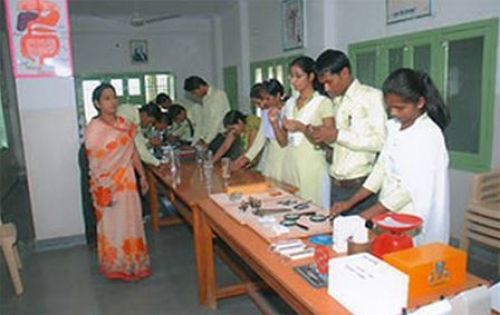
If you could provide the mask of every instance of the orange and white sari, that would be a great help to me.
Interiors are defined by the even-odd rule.
[[[134,141],[136,127],[119,116],[114,125],[109,125],[99,119],[93,119],[88,125],[85,136],[85,143],[89,160],[90,178],[90,187],[97,219],[97,240],[99,267],[101,273],[109,279],[138,280],[151,275],[150,261],[143,228],[141,204],[139,196],[133,167]]]

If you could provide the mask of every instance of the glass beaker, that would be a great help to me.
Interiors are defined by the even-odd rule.
[[[231,159],[226,157],[221,159],[221,170],[223,179],[227,180],[230,179],[231,175]]]

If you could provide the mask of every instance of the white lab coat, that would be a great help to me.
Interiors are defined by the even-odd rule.
[[[417,244],[424,244],[434,242],[448,243],[450,232],[449,185],[449,178],[448,169],[449,159],[442,131],[425,112],[408,128],[400,131],[400,123],[394,119],[387,122],[388,134],[387,141],[381,155],[384,160],[387,174],[401,178],[403,186],[410,192],[413,205],[413,212],[424,220],[422,233],[416,238]]]

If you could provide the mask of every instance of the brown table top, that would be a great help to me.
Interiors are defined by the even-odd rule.
[[[301,262],[285,261],[281,256],[271,253],[269,249],[269,243],[257,235],[251,228],[239,224],[222,210],[216,203],[209,199],[204,199],[197,204],[209,220],[212,228],[222,238],[283,298],[297,311],[301,314],[349,314],[349,312],[339,303],[328,295],[326,289],[316,289],[311,286],[298,274],[293,269],[294,266],[305,264],[303,259]]]
[[[268,178],[257,172],[247,169],[243,169],[232,172],[230,180],[226,181],[222,178],[220,165],[214,165],[211,186],[207,185],[207,181],[203,176],[201,167],[194,162],[190,161],[182,161],[178,173],[177,182],[169,171],[163,172],[155,168],[151,168],[152,172],[159,178],[159,180],[175,193],[186,205],[193,206],[199,201],[208,198],[208,194],[223,192],[228,185],[237,185],[267,181],[272,182],[290,192],[295,192],[296,188],[290,185]]]
[[[150,168],[160,181],[176,194],[177,198],[190,207],[199,206],[208,219],[213,230],[220,236],[291,306],[301,314],[350,314],[345,308],[328,294],[326,288],[316,289],[311,286],[299,275],[292,268],[296,266],[311,263],[312,259],[295,262],[291,261],[286,261],[281,257],[269,251],[269,243],[250,228],[240,224],[228,215],[214,202],[209,197],[209,193],[222,193],[227,185],[236,185],[260,182],[265,180],[274,182],[279,186],[293,192],[295,187],[283,183],[279,183],[256,172],[245,169],[233,172],[230,180],[226,183],[221,175],[220,166],[215,165],[210,188],[203,176],[201,168],[194,162],[183,160],[176,180],[169,171],[162,172],[158,169]],[[463,287],[448,293],[452,294],[486,282],[469,274],[467,282]],[[439,298],[437,295],[426,300],[410,301],[410,306],[414,307],[428,303]]]
[[[198,202],[200,208],[209,220],[212,228],[221,237],[284,299],[297,311],[301,314],[350,314],[345,308],[328,294],[326,288],[316,289],[311,286],[298,274],[292,268],[296,266],[311,263],[312,259],[294,262],[285,260],[278,255],[269,251],[269,243],[259,236],[251,228],[241,225],[222,210],[216,203],[209,199],[205,199]],[[486,282],[470,274],[465,285],[450,291],[446,294],[453,294]],[[439,295],[416,301],[410,301],[410,307],[412,308],[439,300]]]

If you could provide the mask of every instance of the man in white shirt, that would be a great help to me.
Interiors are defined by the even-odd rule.
[[[319,82],[323,85],[325,90],[333,99],[336,124],[334,128],[316,127],[311,127],[313,139],[318,143],[324,142],[333,147],[333,158],[329,172],[332,180],[331,191],[331,204],[351,198],[363,184],[366,178],[371,172],[377,156],[383,147],[386,136],[385,125],[387,118],[381,91],[366,85],[361,84],[351,73],[351,66],[348,58],[343,52],[329,49],[323,52],[316,60],[316,71]],[[376,202],[378,197],[374,196],[362,202],[345,214],[359,214]]]
[[[196,131],[197,127],[201,125],[201,121],[203,120],[202,116],[202,112],[203,108],[202,105],[189,98],[186,98],[179,103],[186,109],[188,118],[191,122],[194,131]]]
[[[202,111],[201,115],[202,119],[196,127],[192,143],[195,144],[199,142],[206,144],[210,143],[218,133],[224,131],[223,123],[222,122],[224,116],[230,109],[229,101],[224,91],[214,88],[201,78],[197,76],[191,76],[184,80],[184,90],[192,94],[194,98],[198,99],[202,105]]]

